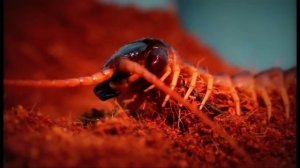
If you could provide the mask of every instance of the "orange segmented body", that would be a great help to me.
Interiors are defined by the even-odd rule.
[[[214,132],[228,141],[238,154],[242,155],[248,161],[250,160],[249,156],[237,143],[234,138],[228,135],[224,129],[213,121],[204,111],[214,111],[219,113],[228,112],[234,115],[242,115],[250,109],[258,108],[262,108],[265,113],[268,120],[272,119],[272,109],[274,105],[269,95],[274,92],[281,98],[284,109],[282,116],[289,120],[291,109],[295,109],[291,105],[291,101],[296,98],[291,94],[290,89],[295,89],[296,81],[296,68],[284,71],[279,68],[274,68],[257,74],[253,74],[249,72],[244,72],[231,76],[224,74],[214,75],[204,70],[185,63],[181,60],[175,50],[170,46],[164,42],[158,39],[146,38],[127,44],[118,51],[112,57],[103,67],[101,71],[93,75],[86,77],[62,80],[43,80],[39,81],[27,80],[3,80],[6,85],[30,86],[41,87],[71,87],[87,85],[97,85],[94,89],[94,93],[102,100],[106,100],[112,98],[117,97],[119,102],[133,111],[140,107],[143,102],[150,102],[157,105],[157,110],[162,108],[162,112],[166,111],[176,105],[179,110],[186,109],[201,120],[204,123],[211,127]],[[261,107],[260,99],[262,99],[264,106]],[[180,115],[178,115],[178,120],[180,119]],[[128,103],[128,99],[132,100]]]
[[[288,93],[289,88],[292,87],[295,89],[296,83],[296,69],[295,67],[285,71],[280,68],[272,68],[256,74],[247,71],[243,71],[232,76],[225,74],[211,74],[204,70],[185,63],[181,60],[173,48],[169,47],[169,54],[167,64],[162,74],[157,76],[169,86],[171,90],[182,90],[181,95],[184,100],[191,100],[190,98],[195,98],[196,95],[201,95],[200,100],[191,101],[197,103],[200,111],[214,95],[218,95],[218,91],[228,95],[232,102],[233,109],[230,109],[231,113],[238,115],[242,115],[245,111],[242,110],[241,102],[243,101],[241,95],[250,97],[251,104],[252,108],[259,108],[259,98],[262,99],[263,103],[266,108],[266,116],[269,121],[272,116],[272,110],[273,106],[269,96],[273,92],[280,96],[284,108],[284,112],[282,115],[287,119],[289,118],[291,109],[290,104],[290,99],[295,99],[295,97],[290,97]],[[169,99],[169,95],[167,93],[160,105],[164,108]],[[148,92],[155,87],[152,85],[143,91],[144,93]]]

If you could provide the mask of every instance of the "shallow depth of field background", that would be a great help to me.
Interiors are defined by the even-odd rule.
[[[249,1],[233,0],[191,0],[187,1],[181,0],[117,0],[112,1],[106,0],[104,1],[125,5],[134,4],[140,7],[146,8],[169,8],[173,6],[177,10],[182,23],[188,30],[196,35],[200,39],[208,44],[229,62],[244,68],[256,71],[263,70],[274,66],[278,66],[284,68],[289,68],[296,65],[296,0],[253,0]]]

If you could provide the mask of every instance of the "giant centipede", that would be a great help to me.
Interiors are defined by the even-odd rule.
[[[228,111],[233,115],[242,116],[245,111],[245,106],[250,107],[242,103],[245,96],[249,98],[251,108],[264,108],[266,119],[269,121],[272,117],[272,113],[274,106],[270,98],[270,94],[276,93],[281,99],[284,109],[282,116],[289,120],[290,116],[291,106],[291,100],[295,100],[295,94],[290,92],[291,87],[295,87],[297,81],[296,76],[296,67],[284,71],[280,68],[272,68],[256,74],[247,71],[243,71],[235,75],[231,76],[227,74],[211,74],[203,68],[194,66],[186,63],[182,61],[176,51],[168,44],[162,40],[153,38],[144,38],[127,44],[122,47],[105,63],[100,72],[84,77],[55,80],[11,80],[5,79],[3,84],[8,85],[35,87],[73,87],[89,85],[95,85],[94,92],[98,98],[104,101],[113,98],[117,97],[120,104],[125,105],[132,111],[139,107],[143,101],[152,101],[156,103],[160,109],[167,108],[174,105],[173,100],[179,103],[179,109],[183,107],[187,109],[196,116],[200,118],[202,122],[210,126],[215,133],[224,138],[230,143],[237,153],[243,155],[246,159],[250,159],[247,154],[223,129],[210,119],[208,115],[204,113],[204,108],[210,108],[220,113]],[[226,100],[233,102],[225,108],[218,108],[218,101],[212,100]],[[259,99],[261,99],[265,106],[261,107]],[[228,98],[221,98],[225,95]],[[162,97],[160,92],[164,92]]]

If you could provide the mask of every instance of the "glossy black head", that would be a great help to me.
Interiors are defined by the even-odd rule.
[[[126,72],[122,72],[118,70],[118,67],[120,58],[125,58],[138,63],[143,66],[152,73],[158,76],[162,74],[168,62],[169,45],[158,39],[150,38],[145,38],[125,45],[118,50],[108,61],[103,68],[112,68],[116,70],[112,78],[106,82],[95,87],[93,92],[102,100],[106,100],[110,98],[118,96],[120,92],[110,87],[110,82],[117,83],[125,80],[131,75]]]
[[[149,38],[145,38],[125,45],[118,50],[108,61],[104,66],[104,68],[115,68],[116,65],[117,67],[118,60],[121,58],[126,58],[132,61],[139,63],[140,65],[144,65],[149,71],[157,75],[159,75],[155,72],[162,72],[165,67],[167,63],[168,59],[168,52],[169,46],[165,43],[162,41],[158,39]]]

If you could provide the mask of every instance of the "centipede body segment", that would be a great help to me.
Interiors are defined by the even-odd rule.
[[[295,68],[287,71],[277,68],[270,69],[257,74],[255,74],[245,71],[232,76],[225,74],[212,74],[200,68],[197,68],[192,65],[185,64],[173,48],[164,42],[158,39],[146,38],[128,44],[123,47],[112,56],[103,67],[101,71],[91,76],[64,80],[43,80],[39,81],[27,80],[4,80],[5,85],[45,87],[71,87],[87,85],[98,85],[94,88],[94,92],[101,100],[105,100],[119,96],[121,94],[127,94],[128,89],[136,95],[141,94],[147,94],[156,89],[162,90],[164,98],[157,102],[163,108],[168,106],[170,99],[174,99],[180,104],[184,106],[201,119],[201,121],[208,125],[218,134],[229,142],[236,151],[239,154],[249,161],[247,154],[221,127],[217,125],[201,111],[208,105],[213,94],[218,95],[218,91],[226,93],[230,96],[234,106],[234,111],[233,115],[243,116],[244,111],[242,110],[241,99],[238,92],[243,92],[250,96],[256,108],[260,108],[258,98],[261,98],[266,108],[266,117],[269,121],[272,117],[273,105],[269,95],[272,91],[280,96],[284,107],[284,114],[281,115],[289,120],[291,107],[289,95],[287,91],[290,86],[296,84],[296,73]],[[179,94],[174,91],[184,86],[184,83],[187,88],[182,95]],[[199,93],[201,100],[195,99]],[[205,87],[201,90],[200,85]]]

